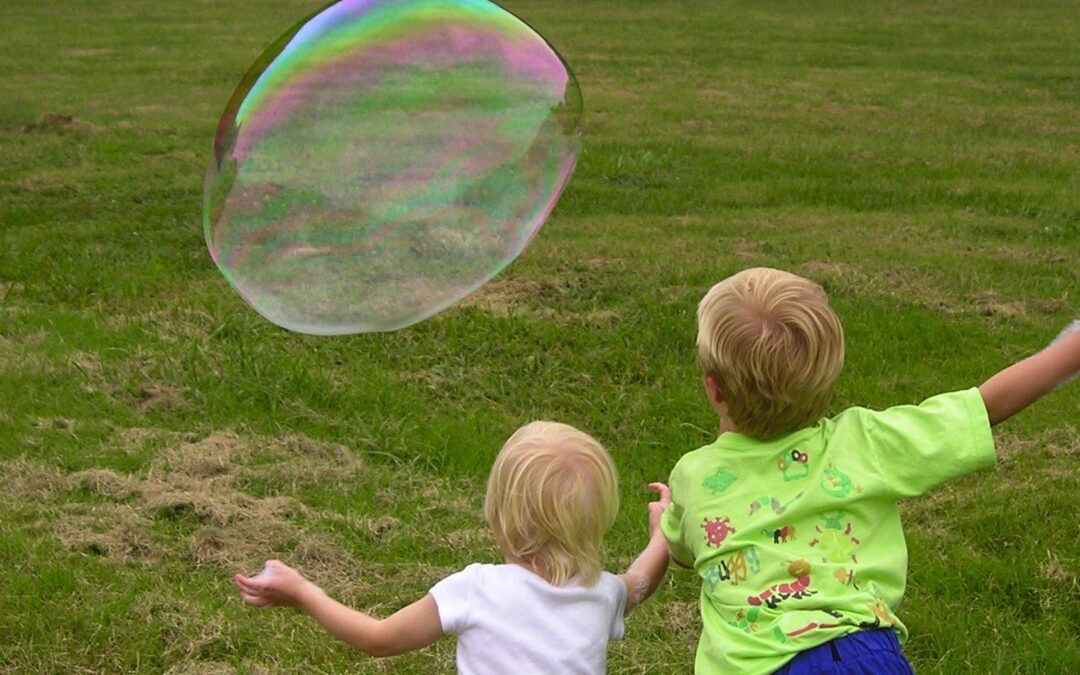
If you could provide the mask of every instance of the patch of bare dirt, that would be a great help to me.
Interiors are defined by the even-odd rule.
[[[69,488],[76,488],[84,492],[110,500],[120,502],[125,501],[140,493],[140,485],[138,480],[129,475],[117,473],[109,469],[93,468],[76,472],[69,476],[67,482]]]
[[[700,610],[697,603],[685,602],[670,602],[663,614],[663,625],[674,634],[685,633],[688,626],[693,626],[700,622]]]
[[[1022,436],[1009,432],[1001,432],[996,434],[995,441],[999,458],[1009,462],[1016,456],[1041,450],[1053,458],[1072,459],[1080,457],[1080,431],[1070,427],[1060,427],[1052,429],[1047,429],[1034,435]]]
[[[0,462],[0,494],[14,501],[21,500],[42,500],[67,487],[67,478],[57,470],[39,463],[20,458]]]
[[[609,326],[621,319],[621,312],[608,308],[584,312],[570,311],[567,307],[567,295],[581,284],[578,280],[556,275],[540,280],[512,277],[496,278],[462,301],[459,306],[463,308],[474,308],[499,318],[518,317],[577,323],[598,326]],[[622,264],[621,260],[609,259],[593,259],[586,262],[586,266],[591,272]]]
[[[74,116],[58,113],[46,113],[22,128],[23,132],[28,133],[58,129],[67,129],[88,132],[95,132],[101,130],[98,126],[89,122],[75,118]]]
[[[551,318],[556,315],[558,306],[562,304],[566,294],[577,285],[570,280],[556,276],[540,281],[528,278],[507,276],[494,279],[463,300],[459,306],[475,308],[498,317],[522,316]]]
[[[129,562],[133,561],[150,562],[160,559],[163,554],[162,548],[154,543],[149,533],[150,520],[133,506],[117,504],[94,505],[68,504],[62,509],[55,522],[54,533],[58,541],[67,549],[76,553],[106,557],[119,562]]]
[[[227,664],[218,662],[186,661],[182,661],[173,665],[164,671],[164,675],[233,675],[237,672],[235,668]],[[270,672],[264,670],[261,672]]]
[[[837,293],[864,298],[891,298],[898,302],[915,305],[938,311],[951,316],[980,316],[1009,321],[1023,319],[1032,313],[1047,314],[1059,311],[1067,303],[1061,298],[1027,298],[1020,300],[1006,300],[990,290],[961,296],[949,292],[928,273],[915,268],[901,267],[889,268],[872,273],[847,263],[811,261],[797,267],[796,272],[819,283],[830,293]]]
[[[258,570],[266,557],[292,548],[292,560],[320,578],[342,579],[355,565],[350,556],[330,537],[308,534],[294,522],[309,510],[294,498],[280,495],[256,496],[244,491],[242,481],[270,479],[294,485],[326,480],[350,480],[365,469],[362,461],[345,447],[297,435],[280,438],[262,438],[220,431],[198,440],[174,432],[146,429],[127,429],[116,432],[116,443],[166,443],[144,472],[129,475],[98,467],[70,473],[22,458],[0,464],[0,496],[38,503],[57,540],[72,552],[105,557],[123,562],[136,561],[152,562],[166,556],[182,556],[195,565],[216,565],[230,569]],[[155,521],[183,522],[192,534],[177,542],[157,542],[152,535]],[[71,498],[73,492],[92,498],[91,502]]]
[[[74,430],[75,425],[75,421],[70,419],[61,417],[51,418],[39,418],[35,420],[34,427],[40,429]]]
[[[985,316],[998,317],[1009,319],[1021,318],[1027,314],[1026,303],[1021,301],[1007,302],[1000,301],[994,292],[981,292],[974,294],[970,294],[965,297],[965,303],[969,311]],[[957,308],[950,308],[953,313],[965,313],[961,310],[957,312]]]
[[[488,528],[473,528],[453,531],[444,536],[443,540],[449,549],[457,553],[463,553],[481,547],[489,547],[494,550],[496,543],[493,535]]]
[[[1044,579],[1050,582],[1061,591],[1071,591],[1075,594],[1080,595],[1080,581],[1075,571],[1067,569],[1053,552],[1048,550],[1046,560],[1040,563],[1040,573]]]
[[[139,386],[134,393],[140,407],[146,410],[165,411],[175,411],[184,409],[189,406],[178,388],[165,384],[148,382]]]
[[[102,368],[100,358],[97,354],[80,351],[75,351],[70,360],[72,364],[81,372],[88,377],[99,374]]]

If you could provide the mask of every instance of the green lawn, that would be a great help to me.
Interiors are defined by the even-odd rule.
[[[622,476],[623,511],[608,541],[607,567],[623,568],[645,542],[646,481],[665,478],[679,455],[709,440],[715,422],[702,396],[692,350],[696,301],[713,282],[745,266],[770,265],[801,273],[823,283],[847,328],[848,356],[834,404],[882,407],[977,384],[1002,366],[1042,346],[1080,310],[1080,6],[1066,1],[750,2],[512,0],[507,6],[545,34],[575,69],[585,98],[585,141],[577,172],[548,223],[518,261],[460,306],[400,332],[323,339],[288,333],[264,321],[230,289],[207,255],[201,228],[202,182],[216,120],[244,71],[266,45],[321,2],[308,0],[2,1],[0,9],[0,489],[0,672],[445,672],[453,669],[453,641],[393,660],[369,661],[289,611],[261,612],[244,607],[227,580],[233,571],[253,571],[271,554],[299,566],[337,597],[378,614],[390,613],[466,563],[497,559],[480,511],[486,469],[504,438],[527,419],[553,418],[586,428],[611,449]],[[910,555],[909,590],[900,614],[913,633],[905,650],[920,673],[1080,673],[1080,383],[1073,383],[998,429],[998,470],[968,477],[904,505]],[[612,673],[689,673],[698,629],[694,575],[674,569],[656,597],[627,620],[627,640],[609,649]]]

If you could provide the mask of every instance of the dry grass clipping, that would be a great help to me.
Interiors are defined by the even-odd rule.
[[[292,560],[310,573],[331,581],[346,579],[357,563],[331,537],[306,533],[293,522],[308,511],[304,505],[289,496],[256,497],[243,491],[238,483],[248,479],[273,479],[294,487],[328,479],[349,480],[365,470],[362,461],[345,447],[295,435],[277,439],[217,432],[198,440],[179,434],[149,430],[123,430],[116,433],[116,443],[167,443],[143,473],[130,475],[98,467],[70,473],[20,458],[0,465],[0,493],[16,500],[33,502],[58,541],[73,553],[100,556],[118,562],[154,562],[166,557],[182,557],[195,566],[214,565],[230,569],[258,569],[266,555],[292,548]],[[164,521],[182,521],[195,527],[186,539],[174,542],[154,540],[154,523]]]

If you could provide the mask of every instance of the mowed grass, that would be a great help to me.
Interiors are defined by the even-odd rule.
[[[228,579],[275,555],[303,569],[338,598],[382,616],[422,595],[436,580],[470,562],[498,560],[480,511],[486,469],[504,438],[527,419],[553,418],[584,427],[610,448],[621,472],[623,507],[606,552],[609,570],[627,566],[645,541],[645,482],[665,478],[679,455],[709,440],[716,423],[702,398],[693,353],[695,303],[713,282],[748,265],[782,266],[823,283],[847,328],[848,356],[834,405],[883,407],[978,384],[997,369],[1041,347],[1080,311],[1080,14],[1071,2],[617,2],[514,0],[506,5],[541,31],[576,69],[586,101],[586,136],[578,170],[548,224],[519,260],[461,306],[399,332],[321,339],[285,332],[263,321],[230,290],[205,251],[200,222],[202,178],[217,117],[244,70],[269,42],[321,3],[304,0],[99,2],[4,0],[0,10],[0,391],[0,670],[16,672],[445,672],[453,670],[452,640],[416,654],[376,662],[345,648],[292,611],[259,612],[242,606]],[[1080,430],[1080,384],[1072,383],[998,429],[998,470],[960,479],[904,506],[910,552],[909,589],[900,613],[913,634],[905,650],[920,673],[1080,672]],[[627,620],[627,640],[610,647],[610,671],[620,673],[689,673],[699,625],[694,575],[673,569],[658,595]]]

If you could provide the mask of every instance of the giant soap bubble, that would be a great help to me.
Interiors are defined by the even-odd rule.
[[[263,316],[289,330],[325,335],[396,329],[420,321],[454,304],[498,273],[522,251],[543,224],[572,173],[579,148],[580,90],[567,65],[546,41],[521,20],[488,0],[342,0],[312,15],[277,40],[252,65],[231,98],[218,126],[204,194],[204,230],[211,256],[232,286]]]

